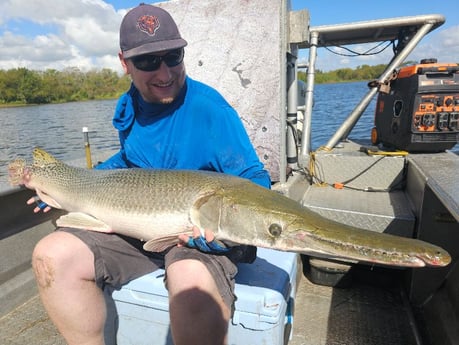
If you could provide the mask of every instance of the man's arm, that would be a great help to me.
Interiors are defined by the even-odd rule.
[[[119,152],[115,154],[104,162],[103,162],[99,164],[94,167],[96,169],[122,169],[127,168],[129,167],[126,161],[125,156],[122,150],[119,151]]]

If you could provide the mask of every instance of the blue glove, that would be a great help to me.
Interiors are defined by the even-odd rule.
[[[35,196],[34,199],[36,206],[41,210],[43,210],[49,205],[45,203],[46,202],[41,201],[39,197],[37,196]]]
[[[220,254],[227,253],[231,248],[226,247],[220,242],[216,240],[210,241],[211,242],[206,241],[205,237],[204,236],[200,236],[196,238],[190,237],[187,243],[187,246],[191,248],[195,248],[205,253],[218,254]]]
[[[42,201],[37,203],[37,207],[41,210],[43,210],[49,205]]]

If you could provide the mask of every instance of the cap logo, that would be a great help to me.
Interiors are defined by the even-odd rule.
[[[137,25],[140,30],[141,31],[151,36],[154,36],[156,31],[160,27],[160,23],[157,17],[156,16],[148,15],[144,15],[140,17],[139,17],[137,21]]]

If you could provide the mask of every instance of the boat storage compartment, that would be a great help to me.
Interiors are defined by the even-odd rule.
[[[228,344],[284,344],[290,333],[292,325],[298,266],[298,254],[258,248],[257,259],[251,264],[239,264],[236,279],[235,293],[237,297],[233,316],[229,323],[228,338]],[[143,276],[132,281],[119,290],[113,291],[112,296],[115,306],[118,320],[116,340],[118,345],[134,344],[139,345],[146,344],[171,345],[172,341],[169,324],[168,293],[164,286],[164,270],[159,270]]]

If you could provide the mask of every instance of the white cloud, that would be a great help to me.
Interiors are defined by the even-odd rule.
[[[101,25],[97,18],[87,16],[76,18],[75,17],[66,19],[63,23],[64,29],[64,36],[67,40],[69,42],[78,46],[85,55],[102,56],[108,53],[116,55],[118,51],[118,34],[119,22],[113,21],[117,23],[113,27],[109,27]]]
[[[440,28],[428,34],[412,52],[405,61],[419,61],[426,58],[436,58],[439,62],[448,63],[459,63],[459,25],[455,25],[444,29]],[[323,71],[328,71],[343,68],[354,68],[365,64],[370,65],[387,64],[393,56],[392,47],[391,45],[381,53],[376,55],[350,57],[337,55],[323,48],[318,48],[318,56],[316,64],[316,68]],[[372,47],[377,43],[363,44],[348,46],[352,50],[363,53]],[[300,62],[306,62],[308,55],[307,51],[300,52]],[[329,48],[338,53],[344,53],[348,54],[350,52],[337,48]]]
[[[459,25],[455,25],[457,26],[454,26],[444,30],[438,34],[440,42],[445,48],[452,49],[457,53],[459,50],[458,40],[459,34]]]
[[[0,68],[28,67],[32,69],[55,68],[61,69],[70,66],[76,66],[83,69],[88,69],[96,67],[118,69],[117,53],[119,49],[118,38],[118,31],[121,20],[126,11],[117,11],[110,5],[100,0],[75,0],[71,1],[51,0],[11,0],[3,4],[0,16],[0,26],[6,29],[0,37],[0,48],[2,55],[0,62]],[[28,22],[49,26],[56,28],[55,33],[48,33],[36,36],[21,31],[21,22],[25,30]],[[14,31],[8,29],[8,25],[12,20],[16,21]]]
[[[437,58],[438,62],[451,63],[455,63],[459,62],[459,25],[440,30],[441,28],[436,31],[431,32],[424,41],[423,41],[418,45],[410,56],[411,60],[419,61],[426,58]]]
[[[118,40],[119,24],[127,9],[117,10],[111,5],[101,0],[74,0],[70,1],[54,0],[3,0],[0,15],[0,68],[26,67],[31,69],[62,68],[73,66],[83,69],[100,68],[111,68],[121,72],[117,54],[119,49]],[[408,58],[408,60],[419,60],[428,57],[434,57],[443,62],[459,62],[459,25],[446,28],[441,27],[428,35]],[[349,67],[353,68],[365,64],[374,65],[388,62],[393,54],[390,46],[381,54],[373,56],[351,57],[338,56],[320,48],[318,53],[317,68],[324,71]],[[368,45],[356,45],[351,48],[362,53],[375,44]],[[40,33],[27,32],[28,23],[33,23]],[[307,59],[307,50],[300,53],[300,62]]]

